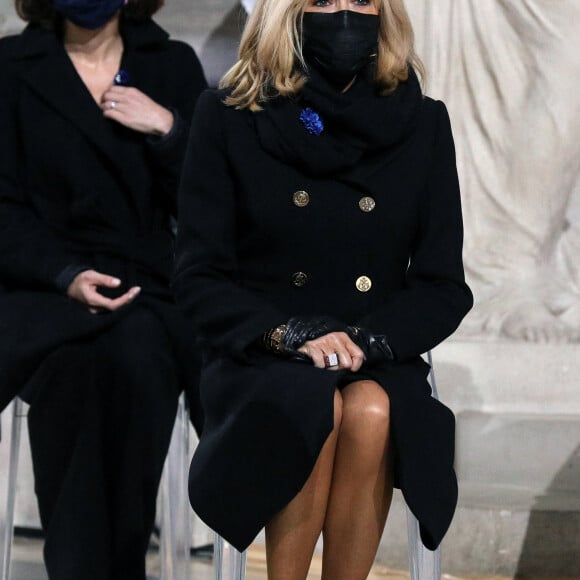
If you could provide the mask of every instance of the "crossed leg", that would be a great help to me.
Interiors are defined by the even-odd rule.
[[[335,395],[335,427],[322,449],[314,469],[302,490],[266,527],[268,574],[269,580],[302,580],[306,578],[317,539],[322,531],[324,539],[323,570],[322,578],[330,580],[365,580],[372,566],[391,502],[393,484],[389,432],[389,399],[382,387],[375,382],[365,380],[352,383]]]
[[[389,447],[389,398],[383,388],[374,381],[360,381],[351,384],[342,391],[343,401],[343,415],[336,452],[332,485],[323,532],[324,544],[322,580],[365,580],[370,572],[387,518],[393,492],[392,457]]]

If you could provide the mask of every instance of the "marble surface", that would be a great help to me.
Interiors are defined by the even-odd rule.
[[[580,218],[580,100],[576,94],[580,81],[579,39],[576,23],[580,17],[580,4],[575,0],[526,0],[515,2],[496,0],[440,0],[436,2],[406,0],[416,27],[418,50],[428,69],[427,93],[447,102],[456,139],[458,163],[462,187],[466,236],[465,257],[468,275],[478,301],[463,330],[476,335],[506,336],[530,342],[578,342],[580,338]]]

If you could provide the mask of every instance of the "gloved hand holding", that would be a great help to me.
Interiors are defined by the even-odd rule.
[[[347,333],[347,325],[327,316],[292,317],[285,325],[281,325],[270,330],[262,337],[262,344],[270,351],[288,355],[292,358],[311,361],[316,367],[331,370],[350,369],[355,372],[361,367],[364,358],[362,350],[353,342]]]
[[[394,354],[389,344],[385,335],[381,335],[375,334],[364,328],[353,326],[347,326],[347,333],[353,342],[359,346],[363,352],[365,357],[364,366],[373,366],[387,362],[395,359]]]
[[[268,350],[279,353],[284,353],[297,354],[298,348],[302,346],[308,341],[333,332],[346,332],[347,325],[327,316],[298,316],[292,318],[286,323],[271,329],[264,334],[261,339],[262,345]]]
[[[287,352],[292,352],[296,351],[307,342],[333,332],[346,332],[347,328],[346,324],[340,322],[328,316],[301,316],[291,318],[287,323],[285,331],[282,340],[283,350]]]

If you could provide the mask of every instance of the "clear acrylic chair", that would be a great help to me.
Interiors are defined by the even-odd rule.
[[[420,538],[419,523],[407,506],[408,545],[410,576],[411,580],[440,580],[441,576],[441,551],[439,547],[436,551],[431,551],[425,548]],[[427,359],[431,369],[429,375],[429,381],[431,388],[433,398],[439,399],[431,351],[427,352]]]
[[[191,578],[190,567],[192,535],[191,524],[191,509],[189,505],[187,484],[190,455],[190,427],[189,414],[183,394],[179,403],[178,411],[160,487],[161,509],[161,538],[160,547],[161,569],[161,580],[187,580]],[[213,563],[215,580],[244,580],[246,568],[246,552],[240,553],[214,532],[214,554]]]
[[[214,533],[214,580],[245,580],[246,574],[247,551],[241,553],[228,543],[223,540],[217,533]]]
[[[20,398],[15,398],[12,404],[12,423],[7,443],[9,451],[8,460],[8,468],[6,476],[6,482],[5,497],[2,506],[4,517],[0,519],[0,560],[1,580],[10,580],[11,568],[11,553],[14,530],[14,516],[16,493],[16,487],[19,457],[22,419],[26,417],[27,411],[27,406]],[[0,432],[2,444],[6,441],[4,435]]]
[[[434,551],[427,550],[420,539],[419,523],[407,506],[408,545],[410,576],[411,580],[441,580],[441,555],[440,548]],[[214,552],[215,580],[245,580],[246,562],[247,552],[241,553],[227,543],[216,533],[214,537]],[[433,398],[438,399],[438,394],[431,351],[427,355],[428,362],[431,367],[429,378]]]
[[[161,564],[161,580],[189,580],[190,544],[191,546],[190,514],[187,490],[187,473],[189,461],[189,416],[183,395],[180,399],[175,426],[160,488],[161,502],[161,535],[160,542]],[[11,414],[12,422],[9,435],[0,431],[2,445],[7,445],[9,450],[8,467],[5,478],[5,497],[1,498],[0,517],[0,580],[11,580],[11,555],[14,532],[14,517],[22,424],[27,415],[28,405],[16,397],[11,405]]]
[[[190,580],[191,541],[192,534],[191,527],[191,516],[188,497],[188,474],[190,451],[190,431],[189,414],[183,393],[179,400],[178,410],[162,478],[159,492],[161,500],[161,525],[160,548],[161,571],[160,580]]]
[[[189,416],[183,395],[180,402],[160,491],[162,499],[161,566],[161,580],[185,580],[190,578],[189,573],[191,542],[190,514],[187,490],[187,477],[190,455],[189,432]],[[439,548],[433,552],[424,547],[419,533],[419,522],[407,507],[407,527],[410,575],[412,580],[441,580],[441,552]],[[218,534],[214,532],[214,580],[245,580],[247,552],[239,552]],[[427,359],[431,367],[429,381],[433,397],[438,398],[437,386],[431,352],[427,352]]]
[[[160,487],[161,501],[161,580],[190,580],[191,538],[191,518],[187,488],[187,478],[190,456],[190,430],[189,415],[183,394],[180,399],[176,421]],[[11,550],[13,535],[13,524],[21,427],[22,420],[26,415],[27,405],[17,398],[13,402],[11,435],[9,441],[10,448],[6,500],[6,515],[0,522],[0,538],[1,542],[0,561],[2,573],[0,580],[10,580]],[[441,580],[440,548],[433,552],[426,549],[421,542],[418,522],[407,507],[409,567],[411,580]],[[240,553],[215,533],[214,540],[214,580],[245,580],[247,553]],[[431,368],[429,379],[433,397],[438,398],[437,388],[431,352],[426,354]]]

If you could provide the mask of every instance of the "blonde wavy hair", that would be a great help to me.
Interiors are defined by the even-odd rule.
[[[289,96],[299,93],[305,81],[305,75],[295,66],[297,61],[305,66],[301,50],[301,37],[300,32],[303,12],[309,0],[258,0],[243,31],[237,62],[224,76],[220,83],[220,88],[231,89],[225,103],[240,109],[261,110],[261,105],[274,95]],[[425,75],[423,66],[414,49],[414,33],[403,0],[372,0],[379,11],[380,22],[377,64],[376,84],[382,94],[389,94],[395,91],[399,83],[407,80],[409,64],[413,67],[422,79]]]

